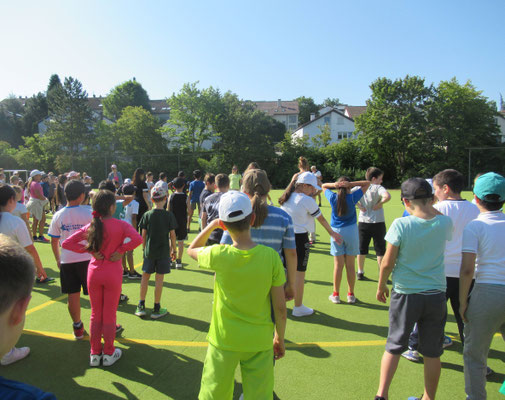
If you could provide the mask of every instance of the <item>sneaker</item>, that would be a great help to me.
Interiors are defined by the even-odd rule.
[[[90,354],[90,367],[99,367],[102,360],[102,354]]]
[[[129,273],[128,271],[123,270],[123,277],[128,277]]]
[[[79,328],[77,328],[74,326],[73,325],[73,330],[74,338],[77,340],[82,340],[84,336],[85,331],[84,328],[82,321]]]
[[[120,298],[120,302],[123,302],[129,300],[129,297],[126,295],[121,293]]]
[[[380,396],[376,396],[375,395],[374,400],[386,400],[384,397]]]
[[[358,272],[357,275],[357,280],[364,280],[364,273],[362,272]]]
[[[357,299],[356,298],[352,293],[351,295],[347,295],[347,302],[350,304],[355,304]]]
[[[150,319],[158,319],[168,314],[168,310],[165,308],[161,308],[158,310],[153,310],[150,317],[152,318]]]
[[[116,325],[116,335],[121,334],[121,332],[125,329],[121,326],[123,325],[117,324]]]
[[[302,304],[301,306],[297,307],[293,307],[292,314],[292,316],[296,317],[300,317],[312,315],[314,312],[314,310],[310,308],[305,306]]]
[[[408,360],[411,361],[415,362],[419,362],[420,360],[420,356],[418,351],[409,349],[409,350],[406,351],[402,353],[402,356]]]
[[[142,317],[146,315],[145,306],[146,305],[138,305],[136,310],[135,313],[136,316]]]
[[[182,270],[183,268],[182,262],[176,262],[175,267],[177,269]]]
[[[0,362],[1,366],[7,366],[28,356],[30,352],[30,348],[28,347],[24,347],[16,348],[18,347],[13,347],[8,353],[4,355]]]
[[[142,275],[135,271],[132,273],[128,273],[128,279],[137,280],[142,278]]]
[[[338,295],[333,295],[333,294],[329,296],[329,300],[335,304],[339,304],[341,303],[340,296]]]
[[[103,366],[110,366],[112,365],[121,358],[122,354],[122,353],[121,349],[118,348],[117,347],[112,355],[108,355],[104,354],[102,357],[103,361]]]
[[[42,235],[40,235],[37,240],[38,242],[45,243],[49,243],[51,242]]]
[[[447,336],[444,336],[443,347],[444,349],[454,344],[453,343],[453,342],[451,338]]]

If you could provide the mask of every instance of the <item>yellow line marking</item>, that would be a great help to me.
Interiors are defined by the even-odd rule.
[[[28,315],[36,311],[38,311],[50,305],[66,298],[68,294],[64,294],[51,300],[27,310],[26,315]]]

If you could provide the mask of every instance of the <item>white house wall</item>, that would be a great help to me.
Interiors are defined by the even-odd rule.
[[[309,145],[313,145],[312,138],[321,134],[327,122],[330,128],[331,138],[330,143],[337,143],[346,138],[354,138],[353,134],[354,132],[354,122],[349,119],[342,116],[335,112],[325,115],[317,119],[298,130],[293,133],[293,138],[308,137]]]

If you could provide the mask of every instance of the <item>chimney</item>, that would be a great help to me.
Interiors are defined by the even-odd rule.
[[[311,113],[310,116],[310,121],[313,121],[315,118],[315,113]]]
[[[281,107],[281,99],[278,99],[277,103],[277,107]]]

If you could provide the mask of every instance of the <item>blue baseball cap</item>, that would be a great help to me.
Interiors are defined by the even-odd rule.
[[[476,181],[473,192],[479,199],[492,202],[492,201],[499,202],[505,201],[505,178],[499,174],[492,172],[490,172],[480,176]],[[496,200],[490,200],[485,197],[490,195],[498,195],[500,199]]]

